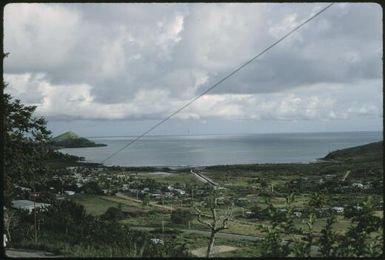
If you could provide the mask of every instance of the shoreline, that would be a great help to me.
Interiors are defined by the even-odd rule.
[[[383,151],[383,140],[362,145],[350,147],[333,151],[330,152],[323,157],[314,159],[307,162],[269,162],[263,163],[227,164],[205,165],[180,165],[174,166],[170,165],[164,166],[129,166],[109,165],[105,165],[101,163],[89,162],[83,159],[71,162],[69,166],[85,166],[103,168],[124,170],[154,172],[158,171],[163,172],[181,172],[193,170],[233,168],[251,168],[261,166],[283,166],[308,165],[325,164],[329,163],[331,164],[340,163],[345,160],[349,160],[352,158],[348,158],[353,154],[363,156],[367,153],[368,149],[373,149],[375,146],[378,152]]]

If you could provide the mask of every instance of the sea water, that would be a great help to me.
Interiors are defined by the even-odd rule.
[[[109,166],[113,165],[122,166],[201,166],[235,164],[274,163],[303,163],[312,162],[327,155],[331,151],[365,144],[382,140],[383,136],[382,132],[340,132],[338,133],[295,133],[261,134],[218,135],[162,136],[146,136],[126,148],[108,160],[104,164]],[[108,144],[104,147],[80,148],[61,149],[62,152],[78,156],[85,157],[86,162],[100,162],[124,146],[135,137],[112,137],[108,138],[89,138],[97,143]]]

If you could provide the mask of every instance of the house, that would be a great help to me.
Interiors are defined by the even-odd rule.
[[[13,200],[12,203],[12,207],[18,209],[28,210],[31,214],[34,208],[44,210],[50,206],[51,206],[51,204],[35,202],[35,204],[34,206],[34,202],[29,200]]]
[[[251,211],[246,211],[245,214],[247,217],[251,217],[253,214],[253,212]]]
[[[23,191],[31,191],[31,188],[29,188],[17,185],[18,184],[14,184],[14,187],[19,189]]]
[[[353,187],[361,189],[365,188],[363,187],[365,186],[361,183],[353,183],[352,186]]]
[[[358,206],[353,206],[354,209],[359,210],[357,211],[364,209],[362,207],[357,205]]]
[[[164,194],[165,198],[172,198],[173,196],[174,195],[170,192],[165,192]]]
[[[337,213],[343,213],[344,211],[344,207],[332,207],[331,209],[335,211]]]
[[[180,195],[185,195],[186,192],[184,190],[180,189],[174,189],[174,191]]]
[[[66,193],[64,194],[71,196],[75,194],[75,192],[73,191],[67,190],[63,192]]]
[[[334,178],[338,175],[332,174],[328,174],[324,176],[325,178],[325,179],[329,180]]]
[[[153,193],[151,194],[150,195],[150,196],[156,199],[159,199],[163,196],[159,193]]]
[[[303,213],[296,211],[292,213],[294,214],[294,215],[299,218],[303,215],[301,214]]]
[[[65,198],[65,196],[58,194],[56,194],[56,199],[59,200],[64,200]]]
[[[163,245],[164,245],[164,244],[163,240],[156,238],[151,238],[150,240],[153,244],[158,245],[158,244]]]

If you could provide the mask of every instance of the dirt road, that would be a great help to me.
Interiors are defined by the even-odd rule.
[[[63,257],[65,256],[55,255],[50,252],[35,250],[22,249],[6,248],[6,254],[8,257],[12,257],[19,258],[17,257],[24,258],[30,257],[33,258],[50,258]]]

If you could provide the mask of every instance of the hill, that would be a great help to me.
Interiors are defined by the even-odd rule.
[[[75,133],[70,131],[69,131],[57,136],[52,139],[53,145],[54,147],[59,148],[75,148],[90,147],[94,147],[107,146],[104,144],[98,144],[86,138],[80,137]]]
[[[334,151],[326,155],[323,159],[324,160],[350,161],[354,160],[355,161],[370,161],[383,160],[383,141],[379,141],[381,142],[377,142],[359,146],[343,149]]]

